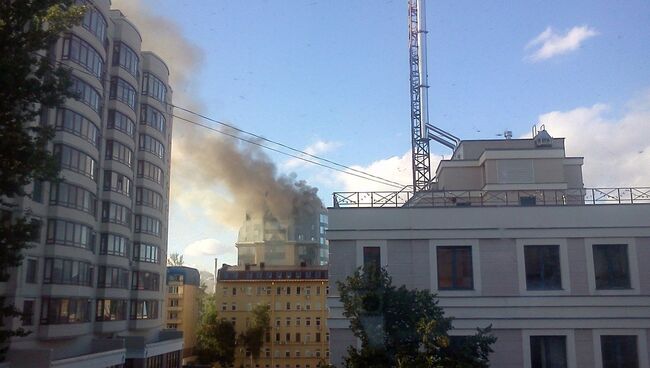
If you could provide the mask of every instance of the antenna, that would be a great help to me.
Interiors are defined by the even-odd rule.
[[[414,192],[426,191],[430,189],[431,179],[430,156],[430,138],[435,141],[453,150],[461,142],[459,138],[428,123],[428,87],[426,37],[428,32],[426,30],[426,15],[425,0],[409,0],[408,5],[409,11],[409,54],[410,76],[411,118],[413,186]]]

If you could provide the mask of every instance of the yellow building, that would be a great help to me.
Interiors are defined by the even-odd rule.
[[[252,308],[258,304],[270,304],[271,331],[266,337],[258,361],[253,361],[252,356],[242,348],[237,347],[236,354],[235,367],[260,368],[316,368],[321,361],[329,362],[329,332],[327,328],[327,310],[326,299],[328,291],[328,279],[327,268],[322,266],[286,267],[254,266],[236,267],[224,265],[218,272],[216,292],[216,301],[220,316],[232,320],[238,335],[245,330],[252,320]]]
[[[200,298],[200,278],[198,270],[192,268],[180,266],[167,267],[166,319],[166,328],[171,329],[175,329],[183,332],[183,356],[184,360],[193,355],[193,350],[196,343],[197,326],[200,318],[199,312]]]

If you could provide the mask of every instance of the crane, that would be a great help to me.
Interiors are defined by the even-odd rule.
[[[411,109],[412,166],[413,176],[413,188],[414,192],[428,191],[432,180],[430,164],[430,143],[431,139],[453,150],[461,140],[450,133],[428,123],[428,87],[426,37],[426,17],[425,0],[408,0],[409,32],[410,95]]]

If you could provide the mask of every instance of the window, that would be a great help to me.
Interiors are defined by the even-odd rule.
[[[132,187],[132,183],[131,179],[124,175],[117,172],[106,170],[104,173],[104,191],[110,191],[122,194],[128,197],[131,197]]]
[[[104,43],[106,36],[107,22],[98,10],[87,1],[83,0],[80,1],[78,0],[77,3],[82,5],[86,5],[88,10],[84,15],[82,26],[97,37],[100,42]]]
[[[566,336],[530,336],[530,340],[531,368],[567,368]]]
[[[50,187],[50,205],[54,205],[76,209],[90,214],[94,216],[96,215],[96,207],[97,203],[95,194],[84,188],[64,182],[52,183]]]
[[[113,57],[112,66],[120,66],[128,72],[133,76],[137,78],[138,73],[138,69],[139,59],[135,51],[128,46],[122,42],[115,42],[113,48]]]
[[[32,200],[39,203],[43,203],[43,182],[39,180],[36,180],[32,182],[33,186],[31,197]]]
[[[104,266],[99,266],[98,271],[98,288],[111,288],[128,289],[128,270],[116,267]]]
[[[94,88],[87,83],[75,77],[71,77],[71,86],[70,90],[76,94],[75,99],[85,104],[95,111],[99,113],[101,109],[101,98],[99,92]]]
[[[639,367],[639,360],[637,348],[637,336],[633,335],[602,335],[600,338],[602,357],[602,364],[603,368],[635,368]]]
[[[41,305],[41,324],[63,324],[82,323],[90,321],[90,306],[91,302],[89,299],[79,298],[43,298]]]
[[[290,333],[286,333],[285,336],[285,340],[286,342],[290,342],[291,340],[291,335]]]
[[[596,284],[596,289],[627,289],[631,288],[627,244],[593,244],[593,250],[594,268]]]
[[[135,233],[143,233],[153,235],[161,238],[162,230],[162,225],[161,221],[152,217],[147,216],[143,215],[135,215]]]
[[[371,270],[376,270],[376,271],[380,270],[381,266],[381,254],[380,247],[376,247],[363,247],[363,264],[364,268]]]
[[[145,206],[159,210],[163,210],[163,198],[161,194],[157,192],[150,189],[141,187],[136,187],[136,204]]]
[[[129,240],[122,236],[116,234],[106,233],[101,234],[100,247],[100,254],[107,255],[112,255],[126,257],[127,255]]]
[[[291,326],[291,317],[286,317],[286,325],[287,327]]]
[[[104,61],[97,50],[92,47],[89,43],[74,35],[66,35],[63,41],[63,48],[62,59],[67,60],[71,60],[80,65],[95,76],[101,79],[104,66]]]
[[[162,159],[164,159],[165,150],[164,146],[161,142],[154,138],[148,135],[144,134],[139,134],[139,150],[149,152],[153,154]]]
[[[65,284],[87,286],[91,286],[92,284],[93,269],[90,263],[81,261],[57,258],[45,258],[44,277],[44,284]]]
[[[25,283],[27,283],[32,284],[37,283],[38,275],[38,259],[28,258],[25,263]]]
[[[48,231],[46,240],[48,244],[53,244],[71,246],[92,250],[93,250],[95,241],[95,234],[90,226],[63,220],[53,219],[48,220]]]
[[[130,84],[124,80],[118,77],[112,77],[110,83],[110,89],[109,98],[112,100],[117,100],[123,102],[135,111],[136,97],[136,91],[134,87]]]
[[[470,246],[440,246],[436,248],[437,260],[438,289],[443,290],[469,290],[473,288],[472,250]]]
[[[79,173],[86,176],[95,181],[96,181],[98,168],[97,163],[90,155],[66,145],[60,144],[54,144],[53,153],[58,160],[62,168],[68,169],[68,170]]]
[[[161,168],[147,161],[139,160],[137,168],[137,176],[142,178],[146,178],[151,180],[159,184],[163,185],[163,172]]]
[[[133,138],[134,138],[135,134],[135,124],[131,118],[124,114],[116,110],[108,110],[108,116],[107,129],[114,129],[122,132]]]
[[[132,290],[143,290],[158,291],[159,289],[160,275],[156,273],[145,271],[133,271],[132,284]]]
[[[96,303],[96,321],[112,321],[127,320],[127,306],[128,300],[114,299],[98,299]]]
[[[316,333],[315,336],[315,342],[321,342],[321,333]]]
[[[164,134],[166,130],[166,120],[162,112],[146,104],[142,104],[141,109],[140,124],[146,125],[150,126]]]
[[[99,147],[100,135],[100,131],[97,125],[82,115],[69,109],[59,108],[57,111],[57,116],[55,124],[55,129],[59,131],[65,131],[75,135],[88,141],[96,147]]]
[[[306,317],[305,320],[305,326],[311,326],[311,319],[310,317]]]
[[[107,222],[114,223],[126,226],[130,228],[131,222],[131,211],[126,207],[112,202],[104,201],[102,207],[102,222]]]
[[[524,250],[527,290],[557,290],[562,288],[561,272],[559,248],[559,245],[525,245]]]
[[[23,302],[22,315],[22,325],[25,326],[29,326],[33,325],[34,304],[34,300],[24,300]]]
[[[321,319],[320,317],[317,317],[315,318],[316,326],[321,326]]]
[[[113,140],[106,140],[106,149],[105,160],[114,160],[122,163],[131,168],[132,166],[133,155],[133,151],[125,145],[117,141]]]
[[[131,305],[130,320],[152,319],[158,319],[158,300],[131,300]]]
[[[152,74],[146,72],[143,73],[142,94],[147,95],[159,101],[164,104],[166,100],[166,94],[167,90],[165,84],[158,78]]]

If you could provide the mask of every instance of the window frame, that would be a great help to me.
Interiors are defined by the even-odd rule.
[[[566,340],[566,348],[567,368],[577,368],[576,351],[575,331],[571,329],[536,329],[534,330],[522,330],[522,339],[523,357],[524,363],[523,368],[532,368],[531,345],[531,337],[538,336],[564,336]]]
[[[594,368],[603,368],[601,338],[601,336],[611,336],[615,335],[630,336],[635,335],[637,338],[637,350],[639,365],[639,367],[649,367],[650,365],[648,358],[648,344],[646,329],[638,329],[595,329],[592,331],[593,341],[594,363]]]
[[[591,295],[635,295],[640,294],[639,279],[639,269],[637,247],[635,238],[585,238],[585,250],[587,266],[588,283],[589,289]],[[598,244],[627,244],[627,250],[628,264],[630,276],[630,289],[596,289],[595,268],[593,253],[593,246]]]
[[[571,293],[571,288],[568,253],[568,244],[566,238],[550,238],[546,239],[526,238],[516,239],[516,246],[519,290],[520,295],[567,295]],[[552,289],[530,290],[527,287],[525,260],[525,246],[534,246],[537,245],[559,245],[560,268],[561,280],[561,289]]]
[[[431,292],[436,293],[441,296],[475,296],[481,294],[482,284],[479,245],[477,239],[449,239],[447,240],[430,240],[429,245],[429,263],[431,272],[430,277],[430,288]],[[465,246],[470,247],[472,260],[473,289],[438,289],[437,247],[448,247],[450,246]]]

